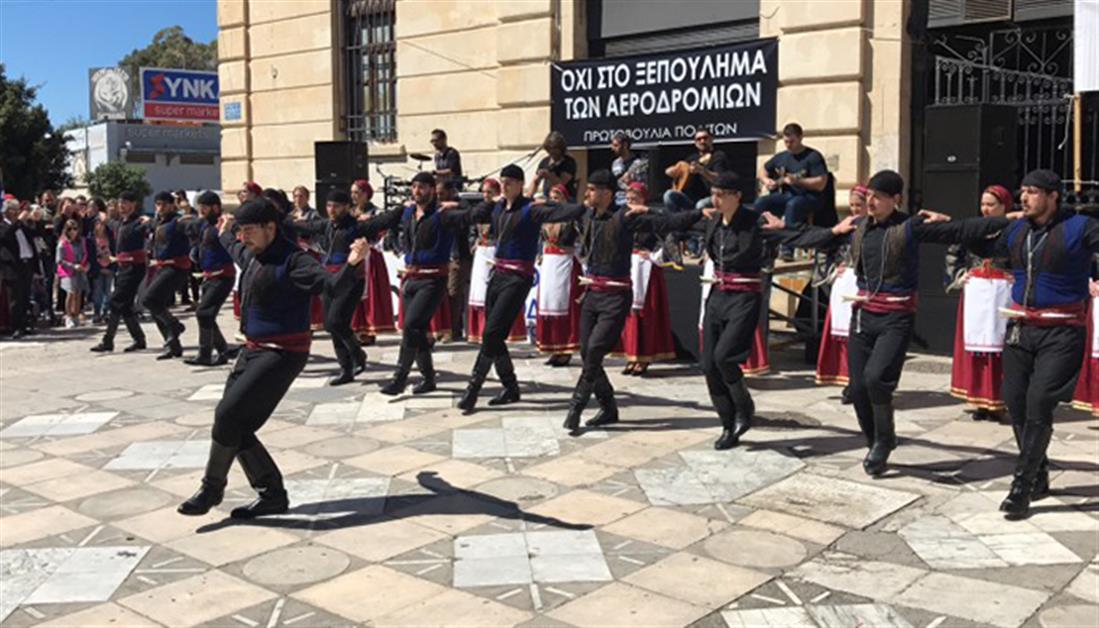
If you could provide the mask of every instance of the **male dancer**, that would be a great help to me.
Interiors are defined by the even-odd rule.
[[[1010,520],[1028,516],[1030,501],[1049,495],[1048,461],[1045,455],[1052,435],[1053,412],[1058,402],[1070,400],[1083,361],[1091,256],[1099,253],[1099,221],[1061,206],[1062,184],[1058,175],[1048,170],[1034,170],[1021,181],[1023,218],[1009,223],[1003,218],[987,218],[992,224],[1007,225],[997,243],[997,256],[1007,256],[1013,277],[1012,308],[1003,355],[1003,393],[1020,451],[1011,488],[1000,508]]]
[[[440,210],[436,198],[436,181],[434,175],[421,171],[412,178],[412,204],[382,213],[359,223],[360,234],[372,240],[382,231],[396,229],[406,265],[401,288],[401,297],[404,310],[401,342],[397,368],[392,379],[381,388],[380,392],[387,395],[399,395],[405,390],[412,363],[416,363],[423,379],[413,390],[414,395],[436,390],[435,372],[432,357],[432,343],[428,336],[429,324],[446,293],[451,254],[457,231],[468,226],[468,210]]]
[[[331,336],[337,360],[340,366],[340,374],[328,380],[329,386],[339,386],[353,381],[355,375],[365,369],[366,355],[351,328],[351,320],[361,300],[365,284],[364,270],[360,267],[355,274],[351,290],[323,295],[325,329]],[[345,190],[333,190],[328,194],[326,206],[328,218],[318,217],[293,222],[299,234],[310,234],[322,237],[322,245],[327,252],[323,262],[325,268],[333,273],[339,272],[346,264],[352,242],[363,235],[363,223],[356,220],[350,212],[351,198]]]
[[[281,214],[266,199],[259,198],[245,202],[235,215],[241,241],[232,231],[233,216],[221,217],[220,242],[244,271],[241,283],[242,299],[241,329],[248,339],[227,380],[223,397],[215,411],[210,452],[200,490],[177,508],[182,515],[201,515],[222,502],[228,471],[236,457],[249,481],[260,497],[252,503],[232,510],[231,518],[246,518],[287,512],[288,500],[279,469],[256,435],[307,362],[311,341],[309,326],[310,295],[321,292],[346,292],[352,289],[357,269],[368,248],[365,239],[351,243],[346,265],[334,274],[327,273],[319,263],[284,235]]]
[[[581,304],[580,323],[581,354],[583,369],[575,387],[564,426],[574,436],[580,435],[579,422],[583,411],[594,391],[601,410],[585,424],[593,428],[617,422],[619,417],[613,387],[603,367],[603,359],[618,343],[632,304],[631,261],[634,231],[653,228],[656,215],[646,215],[647,208],[639,206],[623,207],[615,204],[616,180],[609,170],[598,170],[588,177],[585,202],[590,208],[581,236],[581,245],[586,261],[586,274],[582,282],[587,287]]]
[[[125,348],[125,353],[146,349],[146,339],[134,309],[135,298],[146,273],[146,247],[147,225],[137,211],[138,196],[131,192],[123,192],[120,196],[118,205],[121,218],[111,227],[115,240],[115,256],[118,266],[109,303],[109,311],[105,333],[100,343],[90,349],[94,352],[111,352],[114,348],[114,340],[120,320],[124,321],[133,343]]]
[[[199,355],[183,360],[187,364],[201,366],[216,366],[228,363],[227,344],[217,324],[217,315],[232,290],[235,281],[236,269],[231,256],[221,244],[217,226],[222,211],[220,197],[214,192],[208,191],[201,194],[196,200],[199,217],[190,221],[192,240],[198,242],[193,252],[203,279],[195,316],[199,327]],[[213,358],[213,350],[217,351],[217,359]]]
[[[143,304],[155,321],[165,342],[165,350],[155,359],[164,360],[182,356],[182,348],[179,338],[185,328],[168,309],[174,295],[186,281],[191,267],[190,244],[184,226],[180,223],[173,196],[167,192],[160,192],[155,196],[156,218],[153,229],[151,266],[156,269],[143,297]]]
[[[894,423],[893,393],[899,382],[906,352],[914,328],[919,270],[919,244],[926,242],[946,244],[975,243],[998,232],[1004,226],[982,218],[948,222],[934,222],[925,218],[927,211],[912,217],[900,210],[904,181],[895,171],[884,170],[875,174],[868,183],[868,215],[864,218],[849,217],[833,228],[809,228],[805,235],[786,243],[792,246],[812,247],[845,243],[850,232],[850,257],[855,266],[858,289],[853,305],[852,329],[848,341],[848,360],[851,397],[861,429],[866,437],[869,450],[863,462],[864,471],[877,477],[886,471],[889,453],[896,447]],[[934,220],[950,220],[946,216],[935,215]]]
[[[482,343],[466,390],[457,406],[466,413],[473,412],[481,388],[490,369],[494,367],[504,389],[488,405],[496,406],[520,401],[520,391],[506,343],[512,325],[521,311],[533,283],[535,259],[537,255],[540,228],[543,223],[574,221],[584,213],[584,206],[575,204],[534,204],[532,199],[522,196],[524,171],[512,163],[501,170],[502,197],[495,203],[482,203],[472,210],[470,218],[473,223],[490,223],[490,237],[496,241],[496,257],[485,300],[486,320]]]

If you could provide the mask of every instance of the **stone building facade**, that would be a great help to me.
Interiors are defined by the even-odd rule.
[[[408,173],[410,152],[430,153],[429,136],[433,128],[447,129],[451,144],[461,151],[467,176],[487,174],[537,148],[550,128],[550,69],[553,62],[587,57],[593,41],[606,48],[592,22],[598,9],[603,19],[624,12],[607,10],[608,4],[624,0],[218,0],[222,122],[222,182],[227,194],[249,180],[287,189],[300,183],[313,187],[315,141],[351,139],[348,94],[354,87],[348,43],[352,13],[392,11],[392,58],[395,128],[368,143],[371,165],[396,174]],[[715,31],[700,43],[721,43],[722,32],[741,32],[740,37],[776,37],[779,43],[779,80],[776,127],[795,120],[806,129],[806,143],[821,150],[835,175],[838,205],[846,205],[847,189],[880,167],[909,172],[910,44],[905,26],[912,0],[729,0],[724,6],[739,19],[733,30]],[[663,50],[700,45],[690,37],[693,27],[681,25],[665,33],[648,31],[636,37],[643,44],[659,40]],[[763,140],[745,148],[760,162],[775,152],[775,141]],[[577,150],[581,176],[586,172],[587,154]],[[646,11],[646,2],[634,2],[634,13]],[[692,2],[669,3],[683,11]]]

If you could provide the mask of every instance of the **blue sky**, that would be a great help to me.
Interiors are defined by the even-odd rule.
[[[111,66],[132,50],[146,46],[160,28],[179,25],[193,40],[207,42],[217,37],[216,0],[0,0],[0,58],[9,77],[25,77],[33,84],[40,85],[38,100],[48,109],[52,123],[58,125],[73,116],[88,117],[88,69],[92,67]]]

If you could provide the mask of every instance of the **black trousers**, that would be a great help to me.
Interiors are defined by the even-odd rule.
[[[196,317],[199,328],[199,355],[209,356],[212,350],[217,350],[219,354],[227,351],[227,344],[217,324],[217,316],[219,312],[232,290],[234,282],[234,276],[219,276],[205,279],[202,283],[196,310]]]
[[[104,344],[112,345],[120,319],[124,321],[132,339],[136,342],[144,342],[145,337],[139,323],[135,309],[135,300],[145,278],[146,270],[145,265],[136,265],[120,264],[119,268],[115,275],[114,287],[109,299],[109,311],[106,331],[104,337]]]
[[[1040,428],[1052,430],[1053,412],[1058,403],[1070,401],[1079,375],[1086,339],[1086,329],[1079,326],[1040,327],[1010,323],[1003,355],[1003,397],[1012,421],[1021,461],[1033,459],[1045,468],[1048,437],[1029,443],[1041,451],[1025,451],[1024,438],[1027,429]]]
[[[180,285],[186,281],[190,272],[168,266],[158,268],[149,284],[143,297],[143,304],[153,318],[163,338],[167,342],[178,341],[178,335],[181,324],[168,309],[172,303],[174,295],[178,290]]]
[[[853,312],[852,327],[848,341],[849,395],[852,400],[860,427],[869,440],[873,438],[873,405],[892,405],[893,394],[899,383],[907,349],[913,333],[914,314],[901,312],[874,313],[859,309]]]
[[[527,296],[533,284],[533,278],[516,273],[504,272],[493,272],[486,291],[485,304],[486,319],[482,337],[482,343],[475,363],[474,381],[483,380],[490,365],[495,368],[496,373],[501,382],[508,386],[516,384],[516,377],[506,342],[508,336],[516,318],[523,310]]]
[[[342,368],[346,370],[353,368],[355,358],[360,350],[360,345],[351,329],[351,321],[355,311],[361,301],[365,284],[364,278],[357,276],[349,290],[333,294],[326,292],[322,297],[324,309],[324,325],[326,330],[331,336],[337,360]]]
[[[228,377],[222,399],[216,407],[211,437],[221,445],[242,450],[255,446],[259,442],[255,435],[272,414],[294,380],[303,369],[308,359],[308,353],[246,348],[241,351]]]
[[[433,341],[429,334],[429,324],[446,295],[447,276],[416,278],[405,280],[401,288],[403,313],[402,337],[398,362],[398,370],[406,375],[410,370],[414,360],[420,364],[421,373],[426,376],[433,375],[431,356]]]
[[[32,267],[28,263],[16,262],[13,275],[5,278],[5,284],[10,286],[11,310],[11,319],[13,331],[24,330],[31,326],[28,322],[31,300],[31,289],[33,274]]]
[[[592,387],[598,399],[603,401],[613,395],[613,388],[603,366],[604,357],[614,349],[619,340],[632,305],[632,292],[627,290],[609,291],[605,292],[588,290],[584,295],[581,305],[579,327],[580,347],[583,364],[580,378],[585,385]]]
[[[721,291],[714,288],[710,293],[705,306],[703,321],[701,365],[711,399],[715,409],[722,418],[731,418],[735,411],[730,387],[738,384],[744,376],[740,366],[750,355],[754,334],[759,322],[762,297],[759,292],[741,292]]]

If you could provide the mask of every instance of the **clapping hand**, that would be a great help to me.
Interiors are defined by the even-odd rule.
[[[218,231],[220,235],[230,231],[235,221],[235,217],[230,214],[222,214],[218,221]]]

